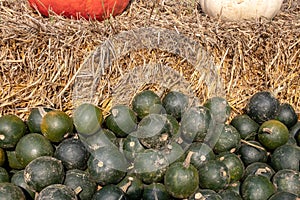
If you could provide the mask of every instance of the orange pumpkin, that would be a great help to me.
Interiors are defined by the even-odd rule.
[[[93,19],[101,21],[107,18],[111,15],[115,16],[121,14],[125,9],[128,5],[130,0],[28,0],[31,7],[37,9],[41,14],[45,16],[49,16],[49,12],[50,10],[59,15],[61,15],[69,18],[73,17],[73,18],[77,19],[81,17],[88,19]]]

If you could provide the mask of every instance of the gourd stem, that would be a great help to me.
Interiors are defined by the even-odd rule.
[[[272,129],[268,128],[264,128],[261,130],[265,133],[269,134],[273,134]]]
[[[42,118],[45,116],[47,112],[45,111],[43,107],[38,107],[39,114],[43,117]]]
[[[266,149],[258,145],[256,145],[247,141],[242,139],[241,142],[253,147],[257,148],[258,149],[264,150]]]
[[[183,164],[185,168],[188,168],[190,165],[191,158],[194,152],[190,151],[189,152]]]
[[[131,186],[132,182],[130,179],[126,184],[121,187],[120,187],[125,194],[130,186]]]

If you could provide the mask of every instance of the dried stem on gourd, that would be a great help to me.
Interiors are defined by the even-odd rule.
[[[242,139],[241,142],[253,147],[261,150],[265,150],[266,149],[258,145],[256,145],[252,143]]]
[[[190,151],[189,152],[183,164],[185,168],[188,168],[190,166],[191,158],[194,152]]]
[[[128,182],[124,185],[121,187],[120,187],[125,194],[130,186],[131,186],[133,179],[134,178],[130,177],[128,178]]]

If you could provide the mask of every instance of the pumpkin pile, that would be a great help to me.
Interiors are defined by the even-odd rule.
[[[196,105],[190,102],[190,98],[181,92],[169,91],[161,97],[151,90],[144,90],[134,96],[130,105],[114,105],[108,115],[104,115],[101,109],[95,105],[88,103],[79,104],[71,117],[62,111],[48,108],[33,108],[26,121],[13,114],[0,116],[0,199],[47,199],[66,200],[71,199],[92,200],[123,199],[135,200],[206,199],[234,199],[256,200],[298,199],[300,195],[300,175],[299,171],[300,151],[300,122],[292,106],[286,103],[282,103],[268,92],[258,92],[250,98],[242,114],[232,116],[231,107],[224,97],[211,97],[200,105]]]

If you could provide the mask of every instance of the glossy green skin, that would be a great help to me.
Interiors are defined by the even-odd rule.
[[[249,175],[243,182],[241,186],[241,194],[243,199],[246,200],[258,200],[267,199],[272,195],[274,194],[276,190],[275,187],[270,180],[266,177],[258,175]]]
[[[207,134],[210,125],[211,119],[211,114],[208,108],[201,106],[197,106],[199,107],[192,107],[186,111],[183,115],[181,120],[180,135],[183,140],[190,144],[194,141],[201,142],[203,142]]]
[[[43,116],[42,118],[42,115],[45,114],[40,112],[45,112],[45,113],[50,111],[53,110],[49,108],[45,108],[39,107],[41,108],[35,108],[31,109],[31,111],[28,117],[27,121],[27,125],[31,133],[41,133],[41,129],[40,127]]]
[[[284,145],[283,145],[274,150],[274,151],[271,155],[271,164],[274,169],[278,171],[278,170],[285,169],[291,169],[299,171],[300,169],[299,162],[300,164],[300,147],[295,145],[286,144]]]
[[[41,131],[42,133],[46,138],[52,142],[60,142],[66,137],[72,134],[73,132],[73,122],[72,118],[68,116],[65,112],[58,110],[54,110],[47,112],[47,113],[43,118],[41,122]]]
[[[197,169],[192,165],[186,166],[181,162],[176,162],[169,166],[165,174],[164,179],[164,183],[167,190],[171,196],[175,197],[176,198],[187,198],[191,195],[198,189],[199,185],[199,177]]]
[[[148,185],[145,185],[143,193],[143,200],[158,200],[156,199],[163,200],[168,200],[172,199],[168,192],[167,191],[165,187],[162,183],[152,183]]]
[[[78,199],[74,191],[70,188],[65,185],[59,184],[54,184],[46,187],[38,194],[36,200],[52,199],[59,200],[76,200]]]
[[[276,117],[274,118],[280,121],[285,124],[288,128],[290,128],[296,124],[298,120],[298,118],[297,114],[294,109],[291,105],[287,103],[280,104]]]
[[[91,176],[97,183],[101,185],[116,184],[123,179],[126,174],[128,165],[128,163],[125,157],[117,148],[117,147],[112,146],[114,147],[106,147],[100,148],[93,152],[90,157],[88,161],[88,167],[87,169]]]
[[[267,162],[268,158],[268,154],[267,150],[263,149],[257,148],[253,146],[243,143],[238,150],[237,153],[240,157],[246,167],[252,163],[257,162]],[[259,142],[250,140],[252,141],[247,141],[250,143],[263,148],[261,144]]]
[[[1,117],[0,118],[0,148],[6,149],[9,148],[14,148],[19,140],[25,135],[26,129],[26,125],[20,118],[15,115],[11,114],[9,114]]]
[[[92,104],[86,103],[79,105],[75,110],[73,114],[73,118],[75,127],[78,133],[85,136],[89,136],[93,134],[98,131],[101,127],[103,120],[103,116],[102,112],[100,108]]]
[[[213,190],[218,191],[224,188],[229,184],[230,180],[229,171],[225,164],[220,161],[216,160],[211,160],[206,163],[198,170],[199,172],[199,182],[200,188]]]
[[[230,123],[233,126],[237,129],[240,134],[242,140],[243,139],[247,140],[251,140],[255,139],[255,135],[256,135],[259,128],[259,124],[257,123],[247,115],[245,114],[241,114],[243,115],[238,115],[233,118]]]
[[[129,175],[127,175],[123,180],[118,183],[118,185],[120,188],[126,186],[126,184],[130,183],[130,185],[126,190],[125,192],[128,199],[133,200],[141,200],[142,198],[143,193],[144,185],[140,179],[135,176]]]
[[[107,185],[105,186],[99,190],[95,192],[91,200],[125,200],[129,200],[126,196],[126,195],[118,186],[114,185]]]
[[[231,108],[226,99],[222,97],[215,96],[208,99],[204,102],[203,106],[207,107],[210,111],[212,115],[215,122],[218,123],[223,123],[227,121],[229,117],[231,112]]]
[[[167,93],[162,100],[163,107],[166,109],[166,113],[170,115],[171,115],[177,119],[181,119],[182,114],[185,112],[188,107],[189,101],[188,96],[180,92],[175,91],[171,91]]]
[[[262,123],[271,119],[274,119],[277,113],[279,106],[279,101],[270,93],[266,91],[261,91],[263,92],[258,92],[253,95],[250,99],[246,106],[246,114],[259,124],[263,124]]]
[[[211,160],[215,159],[215,155],[212,149],[207,144],[199,142],[193,142],[190,146],[187,152],[191,151],[194,152],[191,158],[191,164],[197,168],[198,169],[206,162],[210,160]]]
[[[137,116],[141,119],[151,113],[152,114],[160,114],[162,111],[162,103],[160,97],[152,91],[150,90],[145,90],[135,95],[132,101],[132,107],[133,111],[137,113]]]
[[[12,175],[11,179],[11,183],[12,183],[22,188],[23,190],[23,192],[28,200],[30,199],[34,199],[35,197],[35,192],[33,192],[25,182],[24,177],[24,170],[20,170],[16,172]]]
[[[261,125],[258,132],[258,140],[263,146],[269,150],[273,150],[282,145],[288,142],[289,138],[289,131],[285,125],[279,121],[277,120],[268,120]]]
[[[17,186],[12,183],[7,182],[5,183],[0,183],[0,199],[3,200],[26,200],[26,198],[21,188]]]
[[[246,167],[243,179],[244,179],[250,175],[259,175],[264,176],[270,180],[271,178],[275,173],[274,169],[268,164],[267,163],[259,162],[254,162]]]
[[[10,182],[10,178],[8,172],[5,168],[1,167],[0,168],[0,183],[6,182]]]
[[[279,171],[273,176],[272,180],[273,184],[274,184],[278,191],[282,191],[289,192],[298,196],[300,196],[300,175],[299,171],[288,169],[284,169]]]
[[[112,131],[119,137],[125,137],[137,128],[137,118],[134,112],[128,106],[122,105],[115,105],[117,106],[112,107],[110,111],[110,115],[106,117],[105,121],[106,127]]]
[[[37,192],[39,192],[44,188],[50,185],[55,184],[59,184],[63,183],[65,173],[63,165],[61,161],[53,157],[46,156],[42,156],[37,158],[32,161],[25,167],[24,172],[24,179],[25,181],[31,189]]]
[[[155,182],[159,182],[163,180],[164,176],[165,173],[168,166],[168,162],[164,155],[161,155],[159,151],[152,149],[148,149],[143,152],[144,153],[139,153],[134,161],[133,167],[134,165],[133,171],[144,183],[149,184]]]
[[[300,198],[297,198],[297,195],[287,192],[281,191],[279,191],[275,193],[267,200],[297,200]]]
[[[225,124],[218,138],[217,137],[217,141],[213,148],[214,152],[217,153],[228,152],[234,150],[233,152],[237,150],[235,149],[238,149],[241,143],[241,140],[240,135],[236,129],[231,125],[227,124]]]
[[[89,158],[90,154],[89,152],[81,141],[81,140],[74,138],[69,138],[64,140],[56,147],[56,149],[54,155],[57,159],[61,160],[64,166],[67,170],[74,169],[78,169],[85,170],[87,167],[87,162]]]
[[[24,168],[25,168],[27,164],[36,158],[42,156],[53,156],[54,150],[53,146],[52,146],[51,142],[42,135],[37,133],[31,133],[24,136],[23,136],[17,144],[15,149],[16,157],[19,162],[22,166]]]
[[[219,154],[217,157],[217,159],[224,163],[227,167],[230,175],[230,183],[233,183],[238,181],[243,177],[245,169],[245,167],[242,161],[237,155],[232,153],[227,152],[225,153]]]
[[[97,185],[96,183],[91,177],[88,172],[77,169],[71,169],[73,170],[68,170],[66,173],[65,179],[63,184],[74,190],[74,191],[79,188],[81,189],[79,194],[77,194],[80,199],[81,200],[90,200],[97,189]]]

